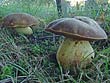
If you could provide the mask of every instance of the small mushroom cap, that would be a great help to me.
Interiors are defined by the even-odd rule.
[[[13,13],[15,14],[10,14],[4,17],[3,22],[3,26],[12,27],[27,27],[31,26],[36,25],[38,24],[38,20],[33,16],[25,13]]]
[[[72,38],[80,40],[96,40],[103,39],[107,39],[107,36],[104,30],[99,26],[97,22],[96,22],[92,19],[88,17],[80,16],[76,16],[73,18],[64,18],[58,19],[54,21],[53,21],[49,24],[47,26],[45,30],[51,32],[52,32],[58,35],[63,35],[63,36]]]

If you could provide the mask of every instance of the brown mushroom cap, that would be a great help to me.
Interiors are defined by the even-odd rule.
[[[52,22],[47,26],[45,30],[51,32],[52,32],[58,35],[63,35],[63,36],[72,38],[80,40],[94,40],[103,39],[107,39],[107,36],[105,32],[98,24],[99,23],[97,23],[92,19],[88,17],[80,16],[76,16],[73,18],[64,18],[58,19]]]
[[[27,27],[31,26],[36,25],[38,24],[38,20],[33,16],[25,13],[16,13],[14,14],[10,14],[4,17],[3,22],[3,26],[12,27]]]

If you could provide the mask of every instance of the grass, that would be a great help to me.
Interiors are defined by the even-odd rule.
[[[47,36],[52,36],[52,34],[44,31],[45,24],[47,24],[53,20],[58,18],[55,6],[46,7],[42,6],[43,5],[37,6],[33,5],[28,7],[27,5],[23,5],[23,3],[20,3],[18,6],[15,2],[15,4],[13,4],[5,6],[1,6],[0,11],[0,17],[2,17],[8,14],[16,12],[23,12],[31,14],[35,16],[36,17],[41,18],[42,21],[44,21],[39,27],[37,31],[36,29],[33,35],[36,39],[36,40],[29,42],[30,40],[25,36],[21,34],[22,35],[14,35],[7,29],[1,29],[0,32],[0,80],[6,79],[7,78],[11,78],[13,82],[14,83],[40,83],[109,83],[110,81],[110,57],[109,59],[110,51],[110,46],[109,41],[110,43],[109,26],[109,22],[108,20],[109,14],[108,12],[105,19],[106,20],[104,24],[100,26],[102,26],[105,29],[108,34],[108,40],[105,40],[93,42],[91,43],[96,53],[95,58],[94,58],[92,63],[86,68],[88,69],[79,69],[78,73],[76,74],[70,75],[72,74],[64,74],[62,69],[61,66],[58,65],[55,58],[56,53],[61,42],[63,38],[61,37],[57,37],[54,41],[54,39]],[[87,16],[88,12],[89,11],[79,10],[75,10],[75,9],[70,11],[73,13],[75,12],[76,15],[83,15]],[[100,16],[101,10],[100,8],[98,15],[95,11],[91,11],[92,13],[88,15],[94,19],[99,16]],[[109,13],[109,8],[108,7],[108,11]]]

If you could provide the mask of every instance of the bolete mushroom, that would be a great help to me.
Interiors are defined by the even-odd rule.
[[[55,20],[48,24],[45,30],[56,34],[59,35],[63,35],[65,38],[58,50],[57,55],[57,60],[60,65],[65,69],[65,68],[68,69],[73,68],[78,66],[82,68],[85,68],[89,62],[90,63],[92,60],[92,56],[93,58],[95,54],[93,49],[89,42],[90,41],[103,39],[107,39],[107,36],[104,30],[92,19],[88,17],[82,16],[76,16],[73,18],[63,18]]]
[[[2,26],[5,27],[6,26],[7,27],[11,27],[9,28],[16,29],[14,30],[20,33],[27,34],[29,34],[29,35],[33,33],[32,29],[30,27],[38,24],[39,23],[37,19],[33,16],[25,13],[13,13],[15,14],[10,14],[6,16],[3,18],[3,22]]]

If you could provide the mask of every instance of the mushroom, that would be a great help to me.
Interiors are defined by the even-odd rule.
[[[65,38],[58,50],[57,55],[57,60],[60,65],[65,69],[72,69],[76,67],[79,67],[84,68],[88,65],[87,64],[91,62],[94,57],[95,54],[93,49],[89,42],[90,41],[105,39],[107,39],[107,36],[104,30],[92,19],[88,17],[82,16],[76,16],[73,18],[63,18],[55,20],[49,23],[45,29],[47,31],[54,33],[58,35],[63,35]]]
[[[30,27],[38,24],[38,20],[33,16],[25,13],[13,13],[15,14],[10,14],[4,17],[2,26],[4,27],[7,26],[5,27],[10,27],[11,28],[16,30],[14,31],[25,34],[29,34],[29,35],[33,33],[32,29]]]

